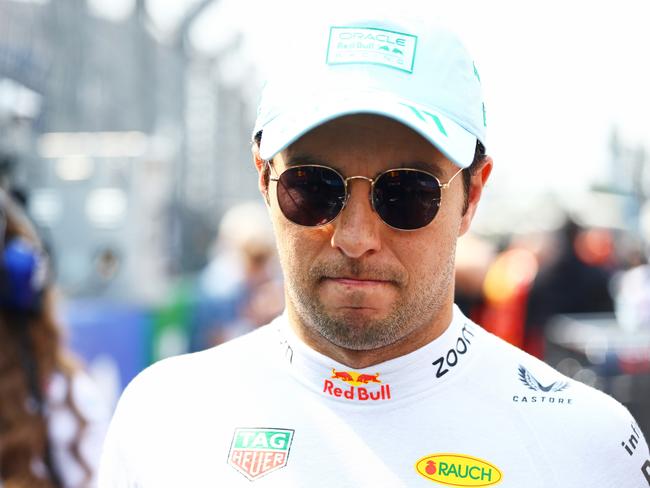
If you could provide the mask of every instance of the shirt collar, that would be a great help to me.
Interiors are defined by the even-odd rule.
[[[408,354],[362,369],[355,369],[340,363],[314,350],[300,339],[289,325],[286,313],[276,319],[273,324],[279,334],[282,353],[291,375],[305,387],[326,399],[342,403],[364,405],[379,405],[433,392],[459,376],[477,355],[483,334],[482,329],[465,317],[455,305],[452,321],[442,335],[424,346]]]

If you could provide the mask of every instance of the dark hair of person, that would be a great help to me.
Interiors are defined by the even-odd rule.
[[[46,465],[51,457],[48,451],[48,421],[45,414],[34,406],[34,386],[30,384],[30,375],[26,367],[27,361],[33,369],[36,384],[40,387],[39,394],[45,402],[47,387],[55,373],[65,378],[68,387],[64,403],[77,423],[76,435],[69,447],[71,454],[86,474],[85,484],[90,483],[92,472],[80,453],[81,438],[87,423],[74,402],[72,391],[73,378],[78,366],[64,349],[60,328],[55,315],[55,297],[52,285],[48,284],[44,290],[39,310],[33,313],[10,311],[0,307],[0,481],[7,487],[51,488],[55,486],[55,481],[49,479],[48,471],[34,467]],[[0,203],[6,222],[4,243],[19,236],[37,249],[42,249],[42,245],[33,227],[21,208],[4,192],[0,189]],[[25,338],[30,347],[25,351]]]
[[[473,161],[470,166],[462,170],[462,174],[465,198],[463,210],[463,215],[467,212],[469,204],[469,193],[471,185],[471,178],[481,166],[486,156],[486,150],[484,145],[477,139]],[[270,169],[268,165],[265,165],[263,172],[263,177],[265,188],[268,188],[270,173]],[[258,131],[254,137],[254,143],[259,147],[261,143],[263,131]]]

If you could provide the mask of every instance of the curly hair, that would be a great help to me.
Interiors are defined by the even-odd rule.
[[[55,299],[53,287],[49,283],[44,289],[39,310],[31,314],[0,309],[0,481],[8,488],[46,488],[55,487],[56,483],[44,468],[48,463],[48,427],[47,408],[43,411],[36,406],[33,392],[26,366],[26,354],[34,370],[36,382],[41,391],[40,396],[46,401],[47,386],[55,374],[61,374],[68,384],[65,404],[77,421],[77,432],[69,448],[74,458],[79,464],[86,476],[85,484],[89,483],[92,473],[80,452],[81,438],[87,423],[77,407],[72,396],[72,379],[78,367],[70,355],[64,350],[61,330],[55,318]],[[0,191],[0,205],[6,219],[5,242],[17,237],[24,239],[37,249],[42,249],[41,243],[33,227],[18,205],[11,200],[4,192]]]

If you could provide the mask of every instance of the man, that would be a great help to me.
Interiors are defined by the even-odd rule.
[[[114,418],[104,456],[101,487],[223,486],[362,487],[490,486],[517,487],[650,487],[650,453],[638,426],[622,406],[605,395],[565,377],[539,361],[495,338],[465,318],[453,304],[454,251],[457,238],[468,230],[493,165],[484,153],[485,117],[477,68],[456,37],[428,21],[378,14],[373,2],[352,2],[367,7],[361,15],[342,8],[321,26],[314,22],[277,53],[284,59],[265,86],[254,134],[254,156],[260,187],[272,220],[285,279],[286,311],[267,327],[214,349],[157,363],[143,373],[126,389]]]

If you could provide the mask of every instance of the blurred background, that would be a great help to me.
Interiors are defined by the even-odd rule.
[[[163,357],[210,347],[266,323],[283,309],[282,285],[270,228],[258,190],[249,147],[259,90],[264,78],[269,37],[280,34],[279,21],[312,14],[313,5],[290,0],[0,0],[0,184],[20,196],[50,250],[62,299],[60,314],[70,343],[113,404],[128,381],[144,367]],[[457,0],[434,10],[459,32],[476,58],[485,92],[488,126],[488,150],[496,164],[471,234],[460,240],[457,261],[457,301],[464,311],[488,329],[549,362],[566,374],[610,393],[630,408],[645,432],[650,432],[650,268],[647,264],[650,236],[650,93],[650,68],[646,61],[650,35],[642,2],[530,2]]]

